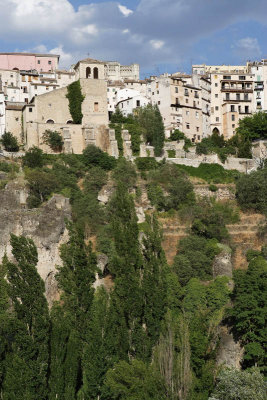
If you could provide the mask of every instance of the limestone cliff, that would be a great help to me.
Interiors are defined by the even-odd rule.
[[[46,288],[46,294],[49,304],[56,298],[58,293],[55,278],[55,266],[61,264],[61,260],[59,254],[59,246],[66,241],[68,236],[65,224],[65,218],[70,219],[71,215],[71,210],[69,200],[60,195],[55,195],[46,203],[37,209],[28,209],[26,205],[26,201],[28,193],[22,181],[16,180],[8,183],[4,189],[0,190],[0,217],[2,222],[0,225],[0,256],[1,260],[6,251],[8,257],[12,257],[9,241],[11,233],[18,235],[24,235],[33,239],[36,246],[37,246],[39,259],[37,267],[39,274],[45,282]]]

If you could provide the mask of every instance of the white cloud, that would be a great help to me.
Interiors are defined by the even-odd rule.
[[[240,54],[245,56],[248,57],[256,57],[261,55],[261,49],[259,44],[257,38],[247,37],[245,38],[239,39],[233,46],[232,44],[232,48]]]
[[[150,43],[154,49],[158,50],[158,49],[162,48],[163,44],[164,46],[164,41],[160,40],[150,40]]]
[[[129,29],[125,29],[121,32],[124,34],[126,34],[130,32]]]
[[[126,17],[128,17],[131,13],[132,15],[133,11],[127,8],[127,7],[120,4],[119,3],[118,7],[121,13]]]

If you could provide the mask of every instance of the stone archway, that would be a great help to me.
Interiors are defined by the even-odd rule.
[[[92,68],[88,67],[86,69],[86,78],[87,78],[91,77],[91,69]]]

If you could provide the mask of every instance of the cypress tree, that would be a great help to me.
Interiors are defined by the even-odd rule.
[[[91,310],[91,318],[84,348],[82,364],[83,374],[83,386],[79,394],[78,398],[82,400],[89,399],[97,399],[101,394],[105,374],[107,370],[106,351],[105,340],[107,333],[107,321],[109,309],[109,298],[108,294],[103,286],[102,286],[97,289],[95,294]]]
[[[45,288],[44,284],[37,271],[36,267],[38,260],[38,256],[36,247],[31,239],[20,236],[11,235],[11,240],[12,252],[15,259],[14,263],[5,258],[4,263],[6,270],[7,268],[8,289],[15,320],[13,324],[13,333],[11,339],[11,351],[7,357],[6,368],[3,386],[3,399],[30,400],[43,399],[47,399],[47,382],[49,350],[48,348],[49,332],[49,317],[47,301],[44,295]]]
[[[85,244],[83,232],[73,225],[69,225],[69,241],[65,244],[61,246],[61,257],[63,262],[63,266],[58,268],[57,278],[59,287],[62,291],[60,304],[55,304],[52,311],[51,359],[50,392],[50,400],[71,400],[75,399],[82,385],[82,379],[81,362],[84,340],[85,342],[90,319],[90,310],[93,299],[94,291],[92,285],[95,279],[96,263],[96,257],[91,248]]]
[[[166,310],[167,296],[166,273],[167,264],[164,252],[161,245],[162,236],[157,218],[154,216],[149,216],[146,218],[147,226],[143,240],[143,249],[144,263],[143,268],[144,270],[142,283],[144,298],[144,323],[146,327],[147,347],[143,355],[150,359],[152,353],[152,349],[155,345],[159,337],[160,333],[161,321],[163,320]]]

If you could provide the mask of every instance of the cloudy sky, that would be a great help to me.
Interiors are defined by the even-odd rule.
[[[192,63],[223,64],[237,64],[244,63],[249,59],[267,58],[267,0],[120,0],[119,2],[111,0],[97,0],[93,2],[86,0],[0,0],[0,52],[27,51],[56,53],[61,55],[61,67],[68,67],[79,59],[89,57],[105,60],[117,60],[124,64],[136,62],[141,65],[142,77],[157,73],[181,71],[189,72]]]

